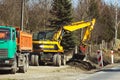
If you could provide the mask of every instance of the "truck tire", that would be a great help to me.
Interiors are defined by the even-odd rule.
[[[27,63],[28,65],[27,58],[25,56],[24,59],[23,66],[19,67],[19,71],[23,73],[27,72]]]
[[[27,62],[26,60],[27,70],[29,67],[29,57],[27,55],[26,58]]]
[[[66,57],[67,56],[63,55],[61,60],[61,64],[64,65],[66,65]]]
[[[57,66],[61,66],[61,55],[59,54],[57,54],[56,63]]]
[[[17,70],[17,62],[15,57],[14,62],[12,66],[11,73],[11,74],[15,74]]]
[[[34,64],[35,66],[39,66],[39,57],[40,56],[36,55],[34,57]]]
[[[31,64],[33,67],[35,63],[34,62],[35,58],[34,60],[35,56],[36,55],[31,55]]]
[[[53,57],[53,63],[55,67],[57,63],[56,64],[57,55],[55,53]]]

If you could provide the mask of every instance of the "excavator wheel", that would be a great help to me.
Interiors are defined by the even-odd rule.
[[[56,67],[57,62],[56,64],[57,54],[54,54],[53,59],[53,63]]]
[[[57,54],[56,60],[56,64],[57,66],[61,66],[61,55],[59,54]]]
[[[39,57],[40,56],[36,55],[34,57],[34,64],[35,66],[39,66]]]
[[[63,65],[67,65],[66,64],[67,57],[64,55],[63,55],[61,60],[61,64]]]
[[[31,65],[34,66],[34,62],[35,58],[34,60],[35,56],[36,55],[31,55]]]

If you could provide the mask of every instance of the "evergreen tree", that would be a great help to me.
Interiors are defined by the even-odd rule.
[[[72,21],[71,12],[72,7],[71,2],[71,0],[53,0],[52,9],[50,12],[52,15],[52,19],[50,20],[51,26],[52,27],[59,27],[67,24],[71,22]]]
[[[71,10],[72,12],[72,7],[71,0],[53,0],[52,8],[50,12],[52,15],[52,17],[50,21],[51,25],[50,27],[54,27],[52,28],[56,27],[54,28],[63,27],[65,25],[66,25],[72,22],[72,15],[71,17],[72,13]],[[62,43],[63,48],[66,50],[72,49],[74,47],[75,43],[73,39],[74,39],[73,36],[73,34],[71,33],[66,33],[68,34],[64,34],[63,38]]]
[[[94,18],[98,18],[100,14],[99,11],[100,13],[99,6],[100,8],[99,4],[101,3],[101,0],[97,1],[99,0],[89,0],[89,6],[88,10],[89,8],[88,15],[89,17]]]

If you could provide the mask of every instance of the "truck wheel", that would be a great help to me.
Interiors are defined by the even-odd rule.
[[[34,62],[35,58],[34,60],[35,56],[36,55],[31,55],[31,65],[34,66]]]
[[[15,58],[11,71],[11,74],[15,74],[17,70],[17,62]]]
[[[56,62],[57,56],[58,55],[54,54],[53,59],[53,63],[56,67]]]
[[[29,57],[27,55],[26,60],[27,70],[29,67]]]
[[[23,73],[27,72],[27,63],[28,65],[27,59],[28,58],[24,57],[23,67],[22,65],[19,69],[19,71]]]
[[[66,65],[66,57],[67,56],[63,55],[61,62],[62,65]]]
[[[59,54],[57,54],[56,63],[57,66],[61,66],[61,55]]]
[[[34,64],[35,66],[39,66],[39,56],[37,55],[33,56],[35,57],[34,60],[35,61]]]

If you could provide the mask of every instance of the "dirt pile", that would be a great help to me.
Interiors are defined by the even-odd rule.
[[[71,59],[66,63],[69,65],[73,67],[75,67],[79,68],[83,70],[91,70],[96,68],[97,67],[93,65],[89,62],[84,61],[80,60],[75,60]]]
[[[88,54],[87,58],[88,62],[77,59],[75,61],[75,57],[73,60],[72,58],[74,57],[69,58],[68,62],[66,63],[69,65],[73,67],[75,67],[79,68],[83,70],[91,70],[97,68],[99,68],[98,63],[97,57],[97,53],[96,52],[92,52],[92,54]],[[106,66],[110,64],[111,64],[111,50],[102,50],[103,54],[103,65]],[[114,63],[119,63],[120,61],[120,51],[117,51],[115,49],[113,55],[114,53]]]

